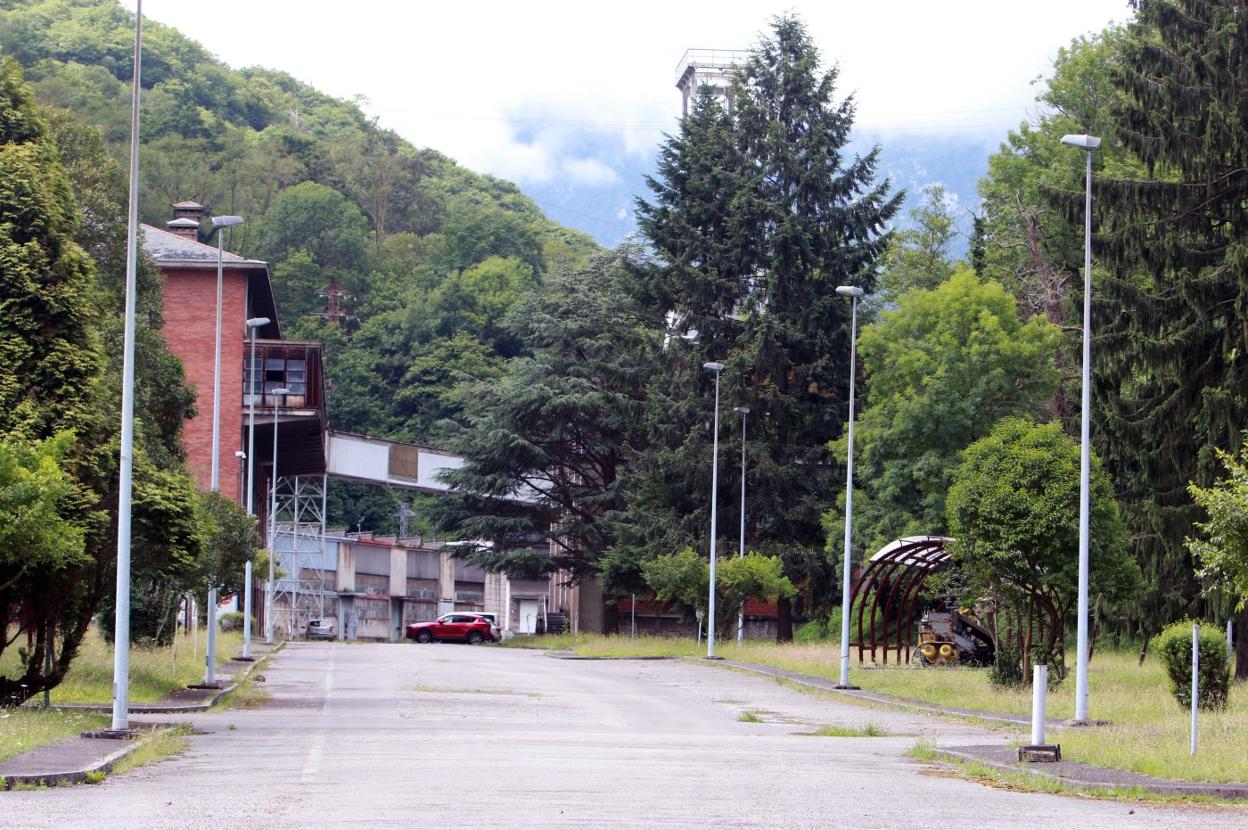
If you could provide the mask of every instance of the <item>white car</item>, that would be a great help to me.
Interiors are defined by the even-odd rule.
[[[312,639],[334,639],[334,624],[327,620],[310,620],[307,626],[306,633],[307,638]]]

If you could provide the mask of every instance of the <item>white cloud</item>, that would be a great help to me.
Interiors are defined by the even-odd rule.
[[[591,186],[613,184],[619,182],[619,175],[610,167],[598,159],[590,158],[565,160],[562,165],[564,173],[577,183]]]
[[[1129,14],[1125,0],[1049,0],[1041,14],[1027,4],[986,0],[932,3],[928,0],[878,0],[869,4],[807,0],[687,0],[683,3],[635,0],[625,8],[570,0],[422,3],[358,0],[348,5],[330,0],[218,0],[211,14],[180,0],[149,0],[145,10],[151,18],[174,25],[235,67],[258,64],[282,69],[336,96],[368,95],[369,112],[416,144],[436,148],[473,169],[525,182],[548,182],[561,174],[606,180],[604,170],[591,165],[577,139],[588,134],[610,135],[622,153],[644,158],[676,123],[681,98],[674,86],[676,64],[687,47],[749,48],[775,15],[793,11],[804,18],[825,59],[841,65],[840,91],[856,95],[859,129],[884,134],[987,130],[1002,132],[1034,110],[1032,79],[1046,72],[1056,51],[1071,39]]]

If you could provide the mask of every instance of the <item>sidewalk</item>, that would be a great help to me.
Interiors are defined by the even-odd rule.
[[[1007,745],[986,745],[937,747],[934,752],[952,760],[978,763],[1000,771],[1025,774],[1058,781],[1068,786],[1095,791],[1139,790],[1161,795],[1239,800],[1248,800],[1248,784],[1180,781],[1153,777],[1118,769],[1104,768],[1072,761],[1048,763],[1019,763],[1015,749]],[[763,665],[724,660],[718,665],[785,680],[794,684],[871,703],[903,708],[939,716],[976,719],[1003,726],[1030,728],[1030,718],[1010,714],[969,709],[939,707],[925,701],[865,690],[837,689],[835,681]],[[1050,718],[1048,723],[1058,731],[1066,725],[1066,721]]]
[[[77,737],[59,741],[8,759],[0,764],[0,790],[23,784],[52,785],[86,782],[89,774],[106,773],[143,743],[141,738]],[[154,703],[129,705],[128,712],[134,714],[164,714],[193,713],[206,711],[231,692],[260,665],[282,647],[283,643],[253,646],[254,662],[228,661],[219,668],[219,675],[225,682],[221,689],[178,689]],[[63,704],[52,706],[57,709],[111,713],[111,704]],[[131,722],[131,728],[141,732],[167,728],[171,724]]]

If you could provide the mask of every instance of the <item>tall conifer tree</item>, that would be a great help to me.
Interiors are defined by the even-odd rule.
[[[1118,139],[1149,169],[1146,179],[1100,179],[1096,186],[1099,256],[1113,268],[1098,301],[1095,396],[1100,406],[1098,449],[1116,481],[1124,514],[1149,586],[1141,618],[1156,624],[1194,609],[1199,594],[1191,558],[1183,543],[1198,516],[1187,489],[1188,482],[1209,483],[1219,472],[1215,449],[1234,450],[1248,421],[1248,167],[1248,40],[1244,35],[1248,4],[1242,0],[1142,0],[1116,71],[1125,96],[1114,103]]]
[[[837,68],[821,68],[819,54],[801,21],[783,16],[738,70],[726,107],[703,89],[679,133],[662,147],[658,174],[650,183],[654,201],[639,203],[640,228],[659,256],[643,282],[685,333],[697,329],[696,343],[672,338],[664,371],[650,397],[653,448],[637,465],[635,513],[643,519],[637,543],[649,554],[670,553],[692,543],[705,551],[709,516],[712,375],[701,364],[712,360],[725,362],[720,411],[730,416],[735,405],[751,406],[747,466],[749,547],[785,557],[787,575],[802,588],[807,602],[819,604],[833,595],[836,567],[826,559],[820,515],[842,488],[841,469],[825,449],[846,421],[849,373],[849,302],[834,292],[838,283],[873,288],[876,262],[886,244],[885,226],[901,202],[876,176],[878,149],[858,158],[846,152],[854,111],[853,99],[834,102]],[[739,517],[735,485],[740,447],[736,416],[721,422],[720,549],[731,550]],[[779,637],[790,637],[788,600],[781,600]]]

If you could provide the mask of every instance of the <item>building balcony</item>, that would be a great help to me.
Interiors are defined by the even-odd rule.
[[[253,401],[257,410],[302,411],[324,411],[324,387],[321,343],[310,342],[269,340],[257,340],[255,346],[255,362],[253,366],[250,347],[246,353],[242,389],[244,408],[249,408]],[[281,389],[287,390],[287,394],[276,394]]]

